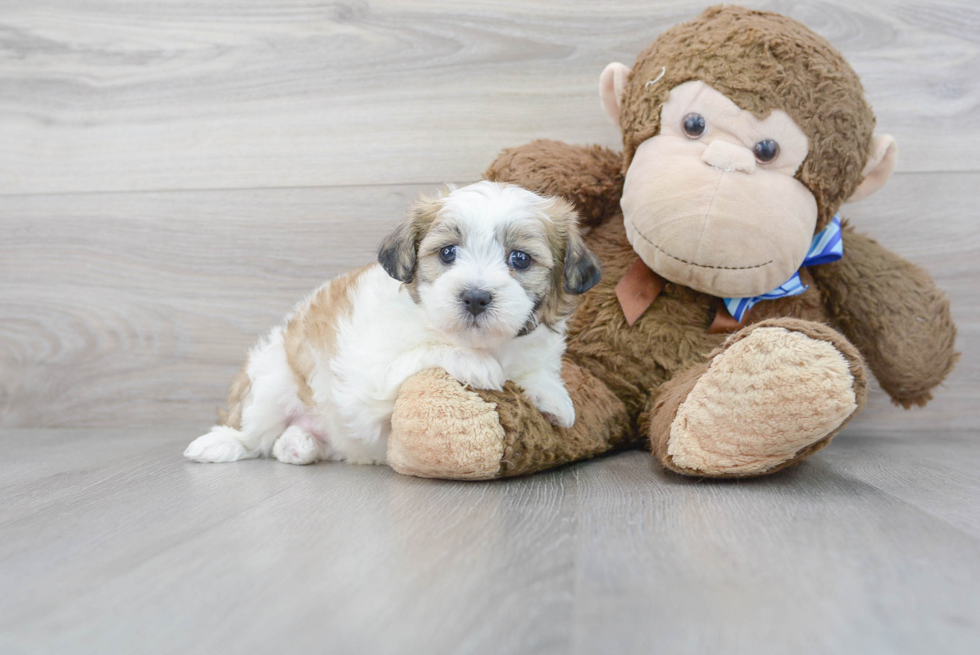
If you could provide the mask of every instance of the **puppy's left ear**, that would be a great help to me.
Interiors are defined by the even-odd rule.
[[[564,287],[566,292],[575,295],[583,294],[597,284],[601,278],[601,266],[598,259],[586,246],[575,227],[569,231],[568,246],[566,252],[564,270]]]
[[[556,225],[564,225],[567,238],[564,255],[563,284],[566,293],[577,295],[584,293],[596,285],[601,279],[601,266],[597,258],[586,246],[579,233],[578,226],[578,215],[573,206],[563,199],[553,197],[545,204],[544,209]]]
[[[414,277],[416,267],[418,247],[441,207],[440,199],[419,198],[412,207],[409,217],[398,226],[382,243],[378,252],[378,261],[386,272],[393,278],[404,283],[410,283]]]

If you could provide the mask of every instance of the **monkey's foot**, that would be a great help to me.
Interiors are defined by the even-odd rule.
[[[392,417],[392,430],[388,443],[388,464],[399,473],[421,477],[452,479],[490,479],[498,476],[503,455],[504,431],[498,418],[495,404],[487,402],[475,392],[467,389],[442,369],[430,369],[417,374],[402,384]]]
[[[800,461],[825,445],[860,408],[866,395],[867,373],[858,351],[839,333],[825,325],[794,319],[775,319],[750,326],[732,335],[707,363],[671,381],[658,398],[651,417],[652,448],[666,467],[687,475],[722,477],[745,477],[770,473]]]

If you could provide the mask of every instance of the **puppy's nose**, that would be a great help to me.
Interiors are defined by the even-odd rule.
[[[461,300],[466,308],[472,315],[476,316],[483,313],[492,300],[492,296],[488,291],[482,290],[475,290],[471,289],[464,292],[461,296]]]

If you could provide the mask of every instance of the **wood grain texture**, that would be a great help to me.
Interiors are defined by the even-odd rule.
[[[0,424],[58,426],[151,424],[213,420],[235,368],[240,367],[248,348],[319,284],[334,275],[373,260],[379,240],[402,217],[415,189],[404,187],[58,196],[24,196],[0,199],[6,235],[0,247],[0,379]]]
[[[377,242],[402,216],[410,199],[424,186],[336,188],[0,197],[0,217],[6,236],[0,243],[0,418],[0,425],[11,427],[57,427],[147,425],[212,422],[250,345],[324,279],[373,259]],[[975,219],[980,200],[980,173],[899,174],[893,183],[867,201],[844,208],[855,224],[889,247],[929,269],[952,299],[963,360],[928,408],[905,411],[893,407],[879,390],[855,424],[902,429],[971,428],[976,426],[975,399],[980,393],[980,298],[974,281],[980,277],[980,232]]]
[[[618,643],[615,652],[642,652],[653,647],[659,652],[840,652],[915,653],[976,648],[977,573],[954,562],[977,559],[977,538],[834,466],[839,460],[860,467],[867,452],[849,448],[862,440],[843,438],[835,445],[839,459],[820,457],[784,475],[736,484],[684,479],[663,473],[650,485],[651,472],[632,459],[620,458],[578,470],[580,528],[578,589],[595,600],[576,616],[577,638],[583,652],[602,652],[607,639]],[[951,456],[960,450],[941,438],[930,447],[925,434],[908,437],[905,462],[914,469],[916,456],[936,447]],[[977,501],[945,497],[941,503],[949,510],[976,511]],[[961,444],[963,452],[976,453],[976,439]],[[901,486],[916,498],[913,477]],[[968,483],[975,497],[977,476]],[[942,593],[931,587],[941,579]]]
[[[618,145],[619,137],[597,107],[598,74],[610,60],[629,63],[662,30],[696,15],[706,3],[692,1],[657,3],[642,0],[555,2],[320,2],[316,0],[222,0],[161,2],[6,0],[0,24],[0,194],[429,183],[476,178],[500,148],[539,138]],[[895,134],[904,152],[899,169],[907,172],[975,170],[980,130],[980,11],[972,0],[916,0],[898,5],[886,0],[857,3],[839,0],[810,3],[748,0],[746,5],[778,11],[802,20],[837,46],[863,77],[882,131]]]
[[[974,472],[980,459],[977,435],[916,434],[880,440],[846,437],[798,468],[762,481],[699,482],[653,471],[648,453],[627,453],[526,478],[492,483],[452,483],[402,477],[385,468],[330,463],[297,468],[266,459],[227,465],[200,465],[183,461],[179,453],[193,432],[158,430],[1,430],[0,527],[0,650],[9,654],[220,653],[623,653],[975,653],[980,642],[980,525],[980,480]],[[945,461],[953,476],[935,476]]]
[[[630,63],[658,32],[701,11],[703,2],[425,1],[209,0],[136,3],[119,0],[4,0],[0,5],[0,450],[0,652],[7,653],[553,653],[975,653],[980,651],[980,460],[975,403],[980,394],[980,164],[980,11],[972,0],[742,2],[797,17],[832,41],[862,76],[881,131],[896,135],[902,150],[899,173],[885,191],[845,211],[861,229],[930,271],[952,299],[964,360],[928,408],[904,413],[875,391],[868,408],[832,445],[801,467],[768,479],[733,484],[686,480],[655,471],[648,453],[628,453],[513,481],[463,484],[405,478],[385,468],[324,464],[298,468],[263,460],[207,467],[184,462],[179,452],[212,421],[247,347],[322,280],[373,258],[376,245],[419,189],[476,179],[501,148],[543,137],[618,147],[618,134],[597,108],[597,75],[610,60]]]
[[[0,178],[0,425],[76,427],[210,421],[246,349],[319,281],[373,258],[374,247],[417,190],[449,180],[473,181],[501,148],[542,137],[616,145],[618,136],[597,109],[595,77],[608,60],[631,60],[658,32],[701,11],[700,3],[467,3],[421,2],[326,4],[306,0],[131,3],[4,2],[0,22]],[[953,299],[965,360],[925,411],[896,412],[879,391],[860,420],[881,427],[974,427],[973,399],[980,393],[976,277],[980,242],[975,144],[980,142],[977,102],[980,14],[971,2],[851,3],[836,1],[817,3],[753,3],[800,18],[838,46],[863,76],[883,130],[896,134],[902,147],[901,173],[887,189],[847,212],[893,249],[928,267]]]

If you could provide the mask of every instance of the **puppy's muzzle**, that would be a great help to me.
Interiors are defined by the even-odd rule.
[[[475,317],[479,315],[485,311],[492,301],[492,296],[488,291],[471,289],[464,291],[461,295],[461,300],[466,310]]]

